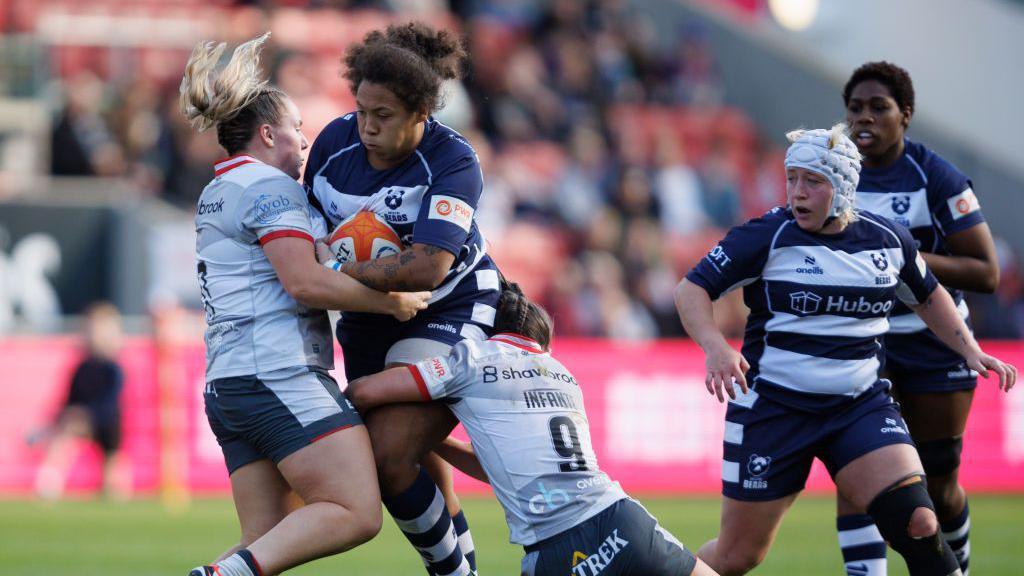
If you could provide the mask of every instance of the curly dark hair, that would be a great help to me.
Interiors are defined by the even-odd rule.
[[[552,322],[550,317],[543,307],[529,300],[523,293],[517,283],[509,282],[501,276],[501,292],[495,318],[494,329],[496,333],[515,333],[534,340],[545,350],[549,350],[552,331]]]
[[[441,100],[442,80],[460,78],[462,74],[462,65],[467,56],[462,41],[452,33],[444,30],[436,31],[423,23],[411,22],[400,26],[390,25],[384,31],[376,30],[367,34],[361,43],[351,45],[346,51],[343,61],[347,68],[343,76],[349,81],[351,90],[354,95],[363,80],[382,85],[395,94],[409,110],[429,113],[441,109],[444,104]]]
[[[869,80],[876,80],[887,87],[900,110],[909,109],[913,114],[915,106],[915,94],[913,84],[909,73],[903,68],[885,61],[865,63],[854,71],[845,85],[843,91],[844,104],[848,105],[853,89],[862,82]]]

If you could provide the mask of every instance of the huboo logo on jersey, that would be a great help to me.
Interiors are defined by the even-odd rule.
[[[873,302],[860,295],[857,299],[847,299],[844,295],[835,296],[829,295],[827,300],[812,291],[798,291],[789,294],[791,309],[800,315],[810,315],[818,312],[824,300],[825,306],[825,313],[844,313],[879,314],[888,313],[895,303],[890,299]]]
[[[797,313],[805,315],[813,314],[818,311],[822,298],[813,292],[807,291],[794,292],[789,294],[790,298],[790,306]]]
[[[954,221],[966,216],[971,213],[980,210],[980,205],[971,187],[948,199],[947,203],[950,209],[951,214]]]
[[[469,233],[474,213],[474,209],[466,202],[454,197],[443,195],[435,195],[431,200],[428,218],[448,221],[458,226]]]
[[[580,551],[574,551],[571,563],[571,576],[596,576],[602,573],[622,550],[629,546],[630,542],[619,536],[618,529],[614,529],[610,535],[606,537],[595,553],[589,555]]]

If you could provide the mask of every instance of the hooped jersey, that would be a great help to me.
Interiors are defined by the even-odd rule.
[[[887,318],[897,298],[909,304],[923,302],[938,284],[918,253],[908,230],[885,218],[864,211],[838,235],[814,234],[801,229],[788,209],[777,209],[735,228],[687,275],[687,279],[705,289],[713,300],[733,289],[742,287],[746,305],[750,308],[742,352],[751,366],[748,378],[759,394],[772,395],[779,402],[810,411],[833,408],[879,384],[879,338],[889,330]]]
[[[455,255],[455,259],[443,282],[433,290],[430,305],[449,299],[464,298],[482,290],[498,290],[497,274],[473,274],[485,267],[494,268],[485,258],[485,242],[476,222],[475,215],[483,184],[481,169],[476,154],[466,140],[454,130],[431,118],[426,121],[422,140],[412,155],[402,165],[386,170],[376,170],[370,165],[359,135],[355,112],[332,121],[316,139],[311,150],[304,177],[311,204],[321,209],[331,229],[356,212],[367,210],[377,213],[395,229],[405,247],[418,243],[439,247]],[[490,278],[494,281],[484,286],[479,285],[478,278]]]
[[[889,218],[909,228],[919,250],[942,255],[949,255],[944,238],[984,222],[984,218],[970,180],[951,164],[921,144],[905,139],[905,151],[901,158],[890,166],[883,168],[862,168],[855,201],[857,207]],[[906,306],[896,305],[890,319],[890,332],[903,334],[927,330],[923,321]],[[963,318],[967,318],[967,308],[960,290],[951,289],[950,292]]]
[[[296,237],[310,240],[324,233],[322,218],[317,226],[302,186],[282,171],[248,156],[240,155],[220,161],[215,165],[215,177],[202,192],[195,218],[197,237],[197,271],[208,326],[205,336],[207,361],[206,380],[253,375],[291,367],[333,368],[333,343],[327,312],[308,308],[294,300],[285,290],[261,246],[279,237]]]
[[[626,496],[620,486],[599,469],[593,449],[581,391],[573,375],[533,340],[514,334],[500,334],[486,341],[465,340],[456,345],[448,356],[430,358],[409,367],[425,400],[445,400],[466,429],[478,458],[505,513],[513,544],[529,545],[574,527]]]

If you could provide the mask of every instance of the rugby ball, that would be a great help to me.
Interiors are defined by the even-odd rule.
[[[360,211],[341,222],[330,235],[328,241],[329,246],[339,263],[360,262],[396,254],[401,251],[401,240],[392,227],[379,215],[371,211]]]

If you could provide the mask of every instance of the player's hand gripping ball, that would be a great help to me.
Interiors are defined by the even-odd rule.
[[[379,215],[371,211],[360,211],[340,223],[329,236],[328,244],[337,261],[342,264],[352,261],[359,262],[397,254],[401,251],[401,240],[391,226]]]

